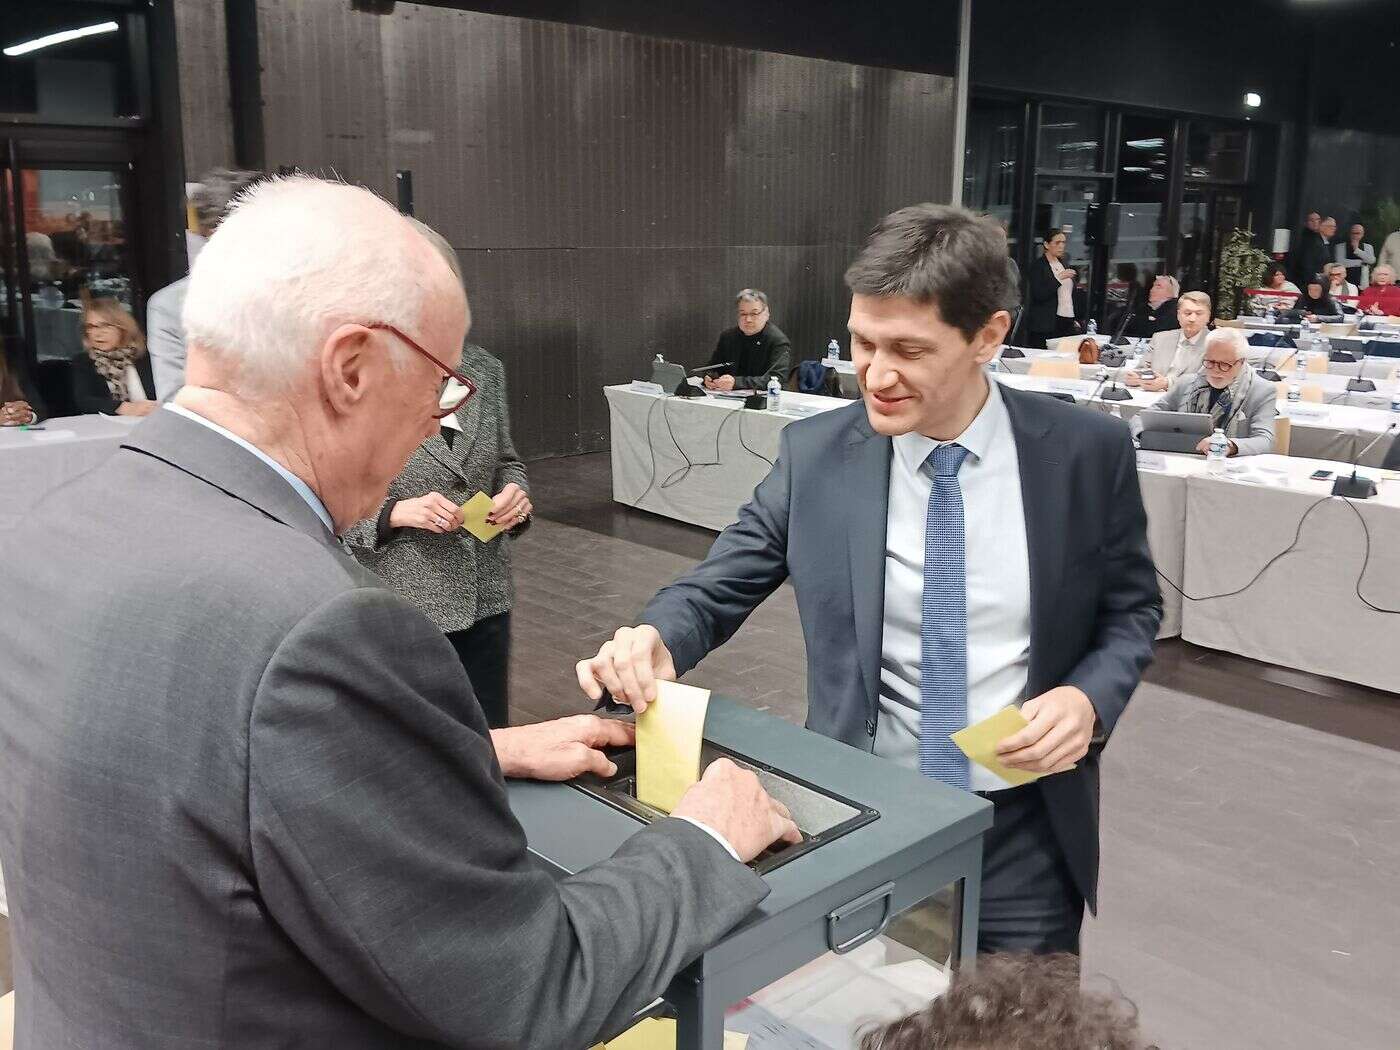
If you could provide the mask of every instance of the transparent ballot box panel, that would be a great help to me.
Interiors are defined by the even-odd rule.
[[[724,1025],[727,1044],[737,1044],[730,1034],[746,1036],[748,1050],[855,1050],[863,1034],[924,1008],[947,989],[957,959],[957,932],[960,927],[960,895],[958,884],[950,885],[889,920],[883,931],[842,953],[829,952],[727,1008]],[[877,901],[870,916],[851,916],[854,926],[869,929],[879,923]]]

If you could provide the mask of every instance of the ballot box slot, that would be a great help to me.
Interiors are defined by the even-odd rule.
[[[841,797],[794,776],[741,755],[709,741],[704,741],[701,750],[701,769],[719,758],[726,758],[755,773],[770,796],[787,806],[802,835],[802,843],[782,844],[759,855],[748,865],[759,874],[765,874],[879,818],[878,812],[857,802]],[[666,814],[639,801],[636,790],[635,750],[629,749],[609,754],[617,768],[617,773],[607,779],[588,774],[574,781],[571,786],[644,823],[651,823],[665,818]]]

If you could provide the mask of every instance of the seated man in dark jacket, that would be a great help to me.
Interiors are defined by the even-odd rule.
[[[776,376],[781,384],[786,384],[790,370],[791,347],[787,336],[775,325],[771,323],[767,296],[761,290],[745,288],[736,297],[738,325],[721,333],[710,362],[711,366],[725,364],[727,368],[705,376],[705,386],[710,390],[729,391],[736,389],[765,390],[771,376]]]

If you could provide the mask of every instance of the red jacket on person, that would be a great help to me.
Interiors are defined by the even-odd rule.
[[[1392,285],[1373,285],[1361,292],[1357,307],[1363,312],[1368,312],[1372,306],[1379,306],[1384,314],[1391,316],[1400,316],[1400,286]]]

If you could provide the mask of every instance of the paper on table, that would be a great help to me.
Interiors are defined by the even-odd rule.
[[[645,1019],[612,1040],[603,1045],[603,1050],[674,1050],[677,1044],[676,1020],[667,1018],[651,1018]],[[746,1050],[749,1039],[748,1035],[725,1031],[723,1044],[724,1050]]]
[[[464,527],[481,542],[488,542],[504,530],[503,526],[488,523],[485,518],[490,512],[492,505],[491,497],[479,491],[461,507]]]
[[[700,751],[710,691],[663,681],[657,683],[657,698],[637,717],[636,748],[637,796],[639,801],[668,813],[673,809],[687,789],[699,779]]]
[[[1015,786],[1026,784],[1035,781],[1045,774],[1016,769],[1003,765],[997,758],[996,746],[999,742],[1025,728],[1029,724],[1017,707],[1009,706],[989,717],[950,736],[969,759]]]

